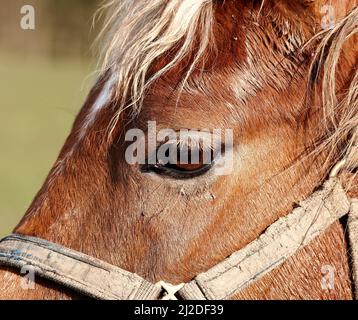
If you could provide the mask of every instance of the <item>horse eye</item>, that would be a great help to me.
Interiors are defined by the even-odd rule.
[[[205,155],[203,149],[195,150],[188,150],[187,154],[183,153],[178,147],[176,156],[171,159],[168,153],[165,156],[165,160],[158,158],[156,164],[147,164],[141,167],[141,172],[154,172],[159,175],[163,175],[177,179],[188,179],[200,176],[204,174],[210,170],[214,163],[214,155],[212,150],[205,152],[210,153]]]

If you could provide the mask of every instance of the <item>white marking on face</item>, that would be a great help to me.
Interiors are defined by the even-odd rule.
[[[87,130],[95,121],[97,115],[101,109],[105,107],[109,104],[112,97],[112,93],[113,87],[117,79],[116,76],[112,75],[107,81],[103,87],[97,98],[95,102],[92,106],[90,110],[88,115],[87,115],[80,134],[80,138],[78,139],[82,139]]]
[[[84,137],[86,133],[88,128],[95,122],[96,117],[100,110],[108,105],[111,101],[113,94],[112,95],[113,88],[117,80],[116,76],[112,75],[107,81],[102,88],[96,100],[90,109],[86,117],[82,128],[80,132],[77,140],[63,158],[59,162],[56,168],[53,173],[52,177],[56,177],[57,175],[61,173],[67,161],[73,154],[77,147]]]
[[[248,69],[244,69],[246,70],[241,70],[236,72],[231,76],[230,87],[233,92],[235,96],[240,102],[246,104],[250,96],[254,96],[260,89],[262,86],[261,80],[257,77],[255,77],[253,73]]]
[[[255,63],[255,58],[253,55],[254,50],[252,50],[250,44],[246,38],[245,45],[247,56],[246,60],[240,68],[236,70],[231,76],[230,87],[233,92],[235,97],[242,103],[247,103],[249,97],[254,95],[261,89],[263,85],[261,76],[257,74]]]

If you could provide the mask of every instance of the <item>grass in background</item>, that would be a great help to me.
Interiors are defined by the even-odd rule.
[[[55,160],[68,134],[75,117],[87,94],[91,80],[87,77],[90,73],[89,64],[73,60],[65,60],[54,63],[30,58],[26,59],[0,55],[0,95],[1,99],[0,112],[0,237],[9,233],[20,220],[36,193],[39,189]]]

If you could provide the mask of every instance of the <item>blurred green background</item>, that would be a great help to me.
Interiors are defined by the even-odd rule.
[[[92,27],[92,18],[101,1],[96,0],[0,0],[0,91],[1,95],[0,118],[0,237],[9,233],[20,220],[45,178],[55,160],[75,118],[93,81],[93,70],[95,70],[96,58],[92,54],[91,46],[100,26]],[[35,30],[23,30],[20,26],[22,15],[20,11],[23,5],[32,5],[35,10]]]

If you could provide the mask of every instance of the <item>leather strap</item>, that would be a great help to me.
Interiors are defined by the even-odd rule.
[[[0,264],[18,268],[30,265],[34,268],[36,274],[53,281],[87,296],[98,299],[115,300],[153,300],[159,298],[162,290],[160,286],[157,286],[147,281],[136,274],[128,272],[119,268],[84,254],[61,246],[41,239],[20,235],[14,234],[2,240],[0,244]]]
[[[358,300],[358,199],[354,199],[352,202],[352,206],[351,211],[348,218],[348,230],[350,249],[350,253],[352,264],[352,273],[354,285],[354,289],[355,299]]]
[[[336,178],[332,178],[324,184],[322,189],[315,192],[288,215],[280,219],[273,224],[257,239],[208,271],[198,275],[194,280],[187,284],[178,293],[184,299],[196,299],[201,300],[205,299],[214,300],[228,299],[249,286],[255,281],[271,271],[292,256],[330,226],[335,221],[348,213],[350,209],[350,202],[339,182]]]

